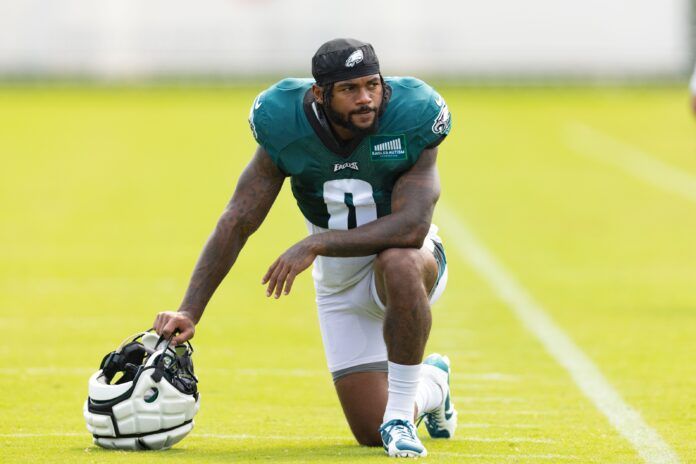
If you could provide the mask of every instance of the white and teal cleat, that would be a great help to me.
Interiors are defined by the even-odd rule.
[[[417,435],[416,429],[411,421],[395,419],[385,423],[380,427],[379,431],[381,435],[385,452],[391,457],[396,457],[415,458],[427,456],[427,451],[421,442]]]
[[[442,389],[444,398],[442,403],[437,409],[422,414],[419,418],[418,424],[423,421],[429,434],[433,438],[453,438],[457,425],[457,412],[454,408],[451,398],[449,385],[451,370],[449,357],[434,353],[427,357],[423,363],[424,371],[429,370],[435,381]]]

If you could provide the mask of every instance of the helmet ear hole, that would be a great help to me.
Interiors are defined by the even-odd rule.
[[[153,403],[157,398],[159,393],[159,389],[152,387],[154,388],[150,388],[145,394],[144,397],[144,401],[147,403]]]

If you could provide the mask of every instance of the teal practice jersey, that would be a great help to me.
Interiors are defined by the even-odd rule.
[[[290,177],[293,194],[301,211],[308,221],[321,228],[346,230],[370,222],[391,212],[391,194],[397,178],[413,166],[424,149],[438,144],[450,131],[451,119],[446,103],[431,87],[418,79],[407,77],[384,78],[391,91],[386,108],[380,116],[378,131],[350,147],[348,151],[339,154],[317,127],[319,110],[309,91],[313,83],[312,79],[284,79],[260,94],[252,104],[249,120],[255,139],[268,153],[279,169]]]

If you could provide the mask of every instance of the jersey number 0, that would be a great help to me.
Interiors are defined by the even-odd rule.
[[[358,179],[339,179],[327,181],[323,185],[323,198],[329,214],[328,229],[348,230],[367,223],[377,219],[377,210],[372,187],[368,182]]]

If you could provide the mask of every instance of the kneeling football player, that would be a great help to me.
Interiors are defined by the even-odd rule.
[[[449,392],[450,359],[435,353],[422,360],[431,325],[430,305],[442,294],[448,277],[444,247],[431,220],[440,191],[436,160],[439,146],[451,129],[450,113],[442,97],[421,80],[404,77],[384,78],[372,45],[353,39],[336,39],[323,44],[312,58],[312,79],[284,79],[263,92],[252,103],[249,122],[259,148],[239,178],[235,192],[203,250],[178,312],[159,312],[154,325],[157,332],[179,343],[191,338],[210,298],[233,264],[247,239],[263,222],[287,176],[310,234],[287,250],[271,265],[262,281],[267,284],[267,297],[290,293],[295,277],[312,264],[320,324],[327,360],[344,413],[358,443],[370,446],[382,445],[389,456],[416,457],[428,454],[418,437],[414,423],[422,419],[433,438],[452,438],[458,421]]]

